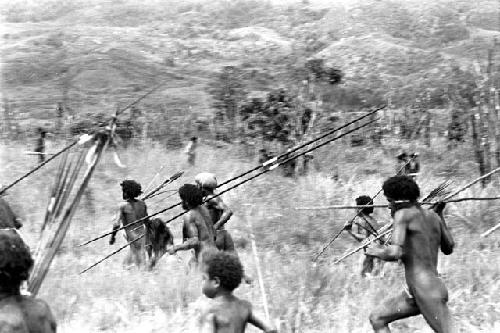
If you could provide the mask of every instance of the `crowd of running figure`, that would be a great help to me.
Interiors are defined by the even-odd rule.
[[[251,279],[245,274],[230,233],[224,227],[234,213],[214,191],[218,184],[214,174],[202,173],[195,176],[195,184],[184,184],[178,191],[184,211],[182,230],[182,243],[174,244],[173,235],[160,219],[147,219],[139,225],[132,222],[148,216],[146,203],[138,198],[142,193],[140,184],[133,180],[126,180],[121,183],[124,202],[120,207],[110,240],[110,245],[115,242],[118,229],[124,227],[126,242],[145,234],[139,241],[131,243],[126,263],[153,268],[160,257],[166,253],[173,254],[180,251],[192,251],[189,268],[202,276],[202,292],[210,300],[200,314],[199,326],[201,332],[244,332],[248,322],[266,332],[278,332],[273,326],[256,317],[249,302],[237,298],[232,292],[243,282],[251,283]],[[423,209],[418,202],[421,190],[411,176],[402,175],[388,178],[383,185],[384,194],[389,203],[393,224],[392,238],[380,244],[372,244],[365,249],[362,275],[380,269],[383,261],[399,261],[404,265],[406,282],[399,293],[376,306],[368,318],[375,332],[390,332],[389,323],[421,313],[434,332],[453,332],[447,303],[448,292],[437,271],[438,249],[447,255],[452,254],[454,242],[443,217],[444,203],[435,204],[431,209]],[[2,222],[0,233],[0,332],[55,332],[56,324],[48,306],[44,301],[21,293],[21,283],[28,278],[33,262],[29,249],[16,231],[21,225],[4,200],[0,198],[0,211]],[[347,229],[357,241],[364,240],[369,234],[369,228],[378,228],[378,224],[372,216],[373,208],[362,208],[353,223]],[[371,200],[366,195],[356,198],[357,205],[367,205]]]

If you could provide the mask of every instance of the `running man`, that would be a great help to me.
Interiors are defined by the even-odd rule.
[[[447,305],[448,299],[448,290],[438,275],[437,266],[439,248],[446,255],[452,254],[455,244],[443,217],[444,203],[440,203],[435,206],[434,211],[421,208],[417,200],[421,192],[414,180],[406,176],[395,176],[386,180],[383,185],[384,194],[389,202],[393,219],[393,227],[392,244],[387,246],[373,245],[366,250],[366,255],[380,258],[385,261],[394,261],[401,260],[404,266],[407,289],[398,295],[387,300],[378,308],[370,314],[370,321],[375,332],[390,332],[389,323],[401,319],[422,314],[427,322],[434,331],[440,333],[453,332],[449,310]]]

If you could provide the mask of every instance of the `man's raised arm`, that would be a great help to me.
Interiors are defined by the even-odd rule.
[[[446,255],[450,255],[453,251],[455,243],[451,234],[448,228],[443,215],[443,211],[445,207],[445,203],[441,202],[432,207],[439,217],[439,220],[441,232],[441,245],[440,243],[441,251]]]
[[[225,204],[221,198],[217,197],[218,198],[214,198],[209,201],[209,205],[214,208],[220,210],[222,210],[222,214],[218,221],[215,221],[214,226],[214,230],[218,230],[220,228],[230,219],[233,214],[232,210]]]

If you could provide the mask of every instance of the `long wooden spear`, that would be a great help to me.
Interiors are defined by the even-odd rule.
[[[204,200],[202,204],[209,200],[220,196],[225,193],[246,183],[258,177],[263,174],[275,169],[280,165],[287,163],[292,160],[298,157],[321,147],[325,145],[341,138],[351,133],[369,125],[379,119],[376,118],[364,124],[354,128],[346,132],[334,137],[327,140],[315,146],[293,156],[291,156],[286,159],[279,161],[275,164],[268,168],[263,169],[263,170],[255,175],[244,180],[217,194],[209,199]],[[87,269],[83,271],[85,272],[91,268],[102,262],[123,249],[129,245],[141,239],[145,235],[142,235],[137,238],[127,243],[126,245],[110,254],[105,257],[98,262]],[[133,224],[143,221],[168,209],[168,208],[163,210],[128,224],[127,227],[129,227]],[[187,211],[185,211],[164,222],[166,225],[181,216],[187,213]],[[98,237],[95,240],[105,237],[115,231],[112,231]],[[82,246],[89,243],[89,242],[88,242],[78,246]]]
[[[28,177],[35,172],[56,158],[73,147],[77,144],[78,144],[79,140],[75,140],[70,144],[66,146],[62,149],[43,162],[39,164],[35,167],[5,187],[1,189],[0,190],[0,195],[7,191],[7,190],[11,188],[24,179]]]
[[[22,176],[17,179],[10,184],[0,190],[0,195],[17,184],[18,183],[32,174],[56,158],[73,147],[81,141],[82,137],[78,138],[80,139],[74,141],[59,151],[55,153],[49,158],[45,161],[39,164],[31,170],[26,173]],[[117,111],[115,115],[115,119],[119,115],[133,106],[148,96],[162,86],[166,81],[159,84],[145,94],[141,96],[129,104],[125,107]]]
[[[290,157],[292,153],[300,149],[317,142],[326,137],[349,126],[350,125],[376,113],[386,107],[385,105],[378,108],[339,127],[328,131],[322,135],[297,146],[277,156],[272,158],[267,161],[224,182],[218,185],[217,188],[221,187],[260,169],[268,170],[277,167],[276,163],[284,158]],[[132,222],[126,226],[128,226],[142,222],[154,216],[158,215],[181,205],[180,201],[150,215]],[[84,246],[112,234],[114,232],[108,232],[78,245],[78,247]],[[125,227],[123,226],[115,230],[118,231],[124,229]],[[178,214],[174,219],[180,216]],[[310,152],[316,148],[309,150]],[[350,134],[349,133],[343,134],[345,135]]]
[[[64,215],[56,227],[53,235],[49,235],[44,242],[45,246],[39,254],[32,273],[28,281],[28,289],[32,295],[36,295],[39,290],[44,279],[48,271],[56,253],[63,241],[69,227],[70,223],[85,189],[86,188],[99,161],[104,151],[106,146],[109,142],[109,139],[99,139],[97,143],[96,142],[97,147],[94,152],[95,156],[88,167],[83,177],[83,180],[70,205],[65,211]],[[83,164],[83,159],[79,159],[80,163]]]
[[[314,257],[312,261],[316,262],[318,259],[326,250],[341,234],[349,225],[351,225],[361,212],[359,209],[353,218],[343,225],[341,229],[330,239]],[[398,174],[416,157],[414,156],[413,156],[404,164],[399,168],[396,174]],[[373,200],[381,193],[383,189],[381,187],[380,190],[371,198],[370,203],[373,203]]]
[[[452,197],[457,195],[470,187],[480,181],[490,176],[496,172],[500,172],[500,167],[486,174],[475,179],[469,183],[465,185],[443,199],[442,202],[449,202]],[[361,245],[353,250],[350,251],[334,262],[335,264],[346,258],[351,255],[361,250],[372,243],[376,240],[382,238],[382,234],[377,235],[379,236],[369,239]],[[383,233],[384,235],[388,235],[392,233],[392,222],[382,228],[388,228]]]
[[[302,207],[294,208],[297,210],[319,210],[342,209],[352,209],[375,208],[387,208],[390,206],[387,204],[376,204],[372,205],[332,205],[326,206],[306,207]],[[500,196],[498,197],[469,197],[454,199],[440,201],[446,203],[451,203],[467,201],[485,201],[500,200]],[[432,205],[437,202],[420,202],[419,205]]]

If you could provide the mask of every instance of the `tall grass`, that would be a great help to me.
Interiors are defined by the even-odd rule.
[[[302,206],[352,203],[356,195],[376,193],[384,179],[394,171],[392,149],[354,149],[330,145],[318,155],[319,170],[298,179],[282,178],[276,170],[224,195],[224,199],[236,213],[227,226],[238,244],[240,256],[249,275],[256,277],[255,265],[248,242],[249,230],[245,220],[251,218],[259,252],[272,317],[279,323],[282,332],[370,332],[368,315],[385,297],[399,291],[404,280],[401,267],[392,263],[384,265],[385,276],[365,279],[359,276],[361,254],[355,255],[338,265],[332,265],[334,259],[355,244],[347,235],[342,235],[325,254],[316,267],[311,264],[311,257],[354,212],[348,211],[299,211],[294,208]],[[124,269],[122,263],[127,250],[111,258],[83,275],[77,273],[125,242],[120,236],[117,245],[109,246],[106,238],[81,248],[75,245],[111,229],[112,217],[121,201],[120,181],[126,178],[135,178],[145,186],[164,164],[164,178],[183,168],[187,172],[172,188],[193,181],[194,175],[201,171],[212,171],[223,181],[255,165],[237,147],[218,149],[207,146],[200,147],[196,167],[187,168],[186,157],[181,151],[169,151],[150,142],[129,148],[121,153],[126,168],[119,169],[108,154],[102,161],[74,218],[66,239],[41,289],[40,296],[48,301],[56,316],[61,332],[195,332],[197,308],[204,300],[201,294],[199,275],[186,273],[187,253],[163,257],[154,272]],[[500,271],[498,264],[500,237],[497,233],[483,240],[478,234],[498,221],[500,210],[499,202],[463,202],[449,205],[445,213],[458,244],[454,254],[441,257],[440,269],[450,293],[450,307],[460,332],[494,332],[500,330]],[[37,242],[50,187],[56,174],[57,163],[48,166],[10,190],[7,199],[24,220],[23,234],[33,250]],[[465,161],[473,156],[462,150],[446,156],[435,146],[436,153],[423,150],[423,171],[419,180],[424,195],[451,175],[455,189],[475,176],[475,169],[458,168],[450,171],[447,165],[457,157]],[[36,163],[36,157],[20,154],[24,149],[18,143],[0,147],[0,178],[3,184],[15,178]],[[393,323],[394,332],[431,332],[421,316]],[[257,314],[264,315],[258,286],[241,285],[235,294],[253,302]],[[464,196],[485,196],[498,192],[498,177],[496,182],[486,189],[474,187],[464,192]],[[177,195],[166,199],[151,199],[148,212],[154,212],[178,200]],[[179,220],[169,224],[178,242],[181,233]],[[375,212],[377,218],[386,222],[390,218],[387,210],[382,209]],[[339,182],[332,179],[333,163],[337,164],[340,174]],[[166,219],[180,211],[175,210],[162,215]],[[374,201],[382,204],[385,200],[380,197]]]

